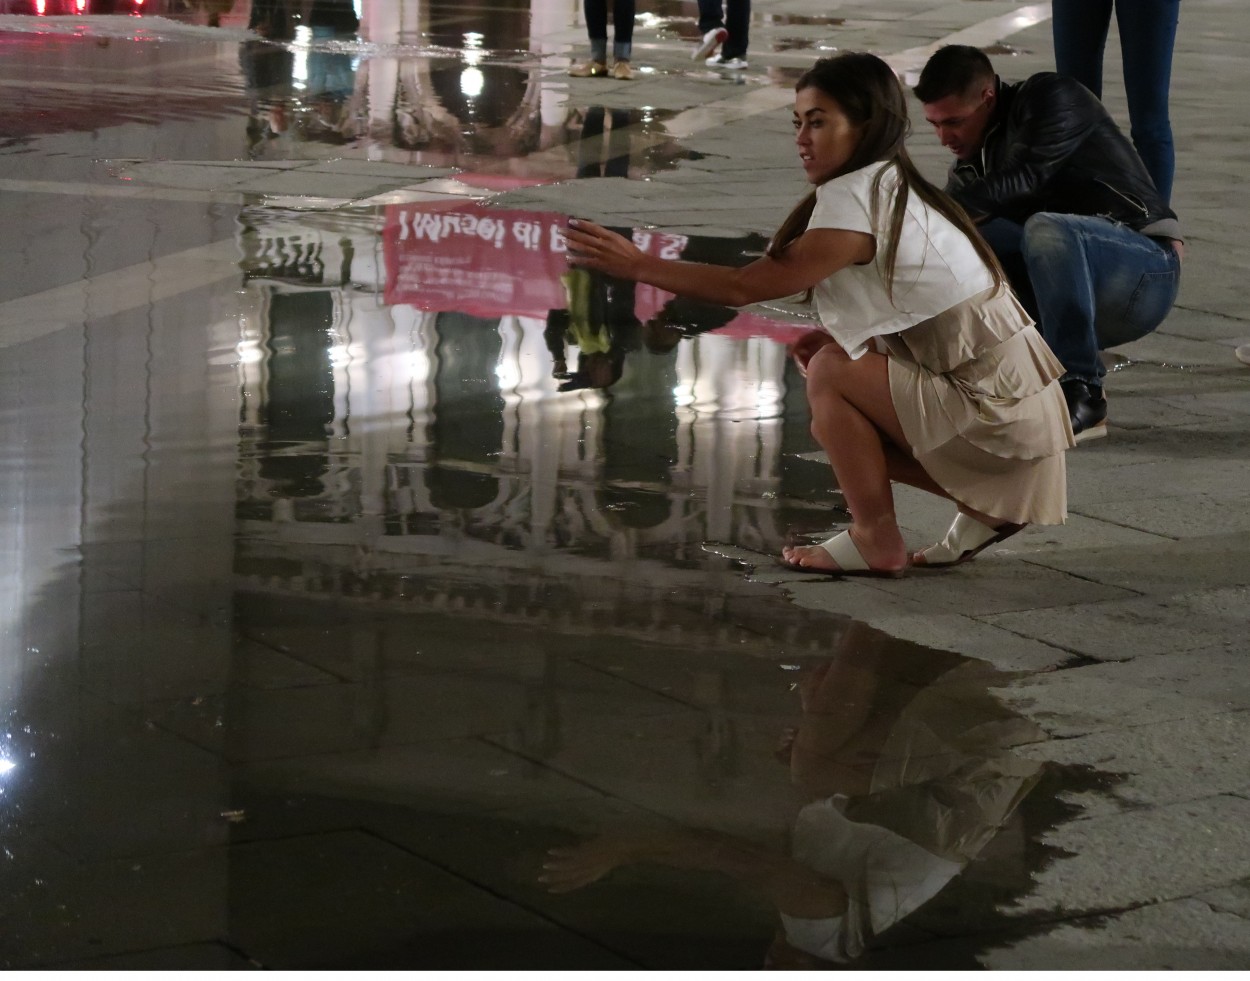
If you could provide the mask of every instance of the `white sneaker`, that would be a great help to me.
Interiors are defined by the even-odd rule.
[[[710,30],[704,34],[701,43],[692,53],[691,57],[694,61],[709,56],[728,38],[728,30],[722,26]]]
[[[1238,346],[1235,350],[1235,357],[1241,362],[1250,366],[1250,343]]]
[[[726,58],[722,55],[712,57],[707,59],[706,63],[709,67],[732,70],[741,70],[748,68],[748,62],[743,58],[734,57],[732,58]]]

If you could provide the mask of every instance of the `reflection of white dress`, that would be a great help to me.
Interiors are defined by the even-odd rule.
[[[941,858],[884,827],[851,821],[841,812],[848,799],[840,795],[807,805],[800,812],[792,835],[795,860],[848,887],[849,906],[842,918],[807,919],[780,914],[789,944],[798,949],[828,961],[847,962],[862,955],[868,940],[904,918],[933,896],[963,869],[963,863]]]
[[[867,796],[854,798],[837,795],[808,804],[799,812],[791,838],[794,860],[843,885],[848,895],[848,910],[841,918],[807,919],[781,915],[788,941],[794,948],[833,962],[848,962],[861,956],[872,939],[932,898],[988,845],[1038,779],[1041,764],[1012,755],[1008,747],[1036,740],[1039,733],[1033,724],[1007,710],[986,691],[980,662],[968,662],[919,692],[900,715],[881,748]]]

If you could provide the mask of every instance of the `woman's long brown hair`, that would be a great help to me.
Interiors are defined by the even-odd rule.
[[[1004,285],[1005,277],[997,258],[960,205],[924,178],[910,158],[903,144],[910,130],[905,91],[890,66],[872,53],[849,52],[817,61],[796,83],[795,92],[814,87],[836,102],[852,124],[861,128],[860,141],[851,158],[833,177],[844,175],[878,162],[892,162],[900,177],[884,246],[884,267],[887,292],[893,303],[893,283],[898,249],[909,195],[912,191],[930,208],[949,220],[966,235],[976,252],[989,269],[996,287]],[[771,240],[766,254],[776,257],[806,230],[816,203],[815,189],[787,217]],[[881,168],[872,184],[873,212],[870,217],[876,227],[880,185],[891,168]]]

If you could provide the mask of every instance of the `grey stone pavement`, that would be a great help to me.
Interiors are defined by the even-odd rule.
[[[758,566],[751,581],[774,584],[804,610],[849,616],[894,637],[984,660],[1005,674],[996,695],[1046,734],[1014,750],[1023,757],[1119,775],[1112,792],[1071,792],[1073,816],[1048,833],[1044,844],[1060,854],[1005,916],[1052,924],[1050,932],[985,944],[979,962],[990,968],[1250,968],[1250,630],[1250,368],[1234,360],[1233,349],[1250,340],[1250,310],[1243,300],[1250,263],[1250,132],[1244,98],[1250,82],[1249,16],[1240,0],[1184,0],[1171,97],[1178,165],[1174,205],[1186,227],[1188,246],[1180,303],[1158,332],[1111,355],[1109,436],[1070,453],[1070,517],[1063,527],[1030,529],[956,574],[915,574],[896,582],[817,581]],[[689,44],[643,19],[636,34],[636,81],[570,80],[569,103],[652,108],[666,115],[665,133],[700,156],[640,180],[609,178],[508,191],[489,197],[494,207],[563,210],[601,221],[716,236],[770,231],[803,190],[790,139],[788,80],[817,54],[861,47],[886,55],[904,76],[918,69],[933,46],[952,39],[989,47],[1001,74],[1012,79],[1052,67],[1048,5],[986,0],[756,0],[750,70],[740,79],[690,69]],[[413,184],[410,164],[305,160],[242,165],[113,160],[114,178],[90,187],[100,210],[158,199],[172,216],[207,201],[238,204],[243,194],[267,194],[269,204],[299,209],[314,195],[322,206],[428,200],[464,191],[445,182],[454,169],[431,167]],[[37,264],[4,303],[5,347],[39,339],[89,302],[99,322],[134,310],[138,293],[177,278],[169,296],[234,281],[239,270],[233,217],[223,210],[211,229],[171,230],[151,266],[95,269],[90,286],[62,282]],[[230,504],[219,524],[187,532],[179,509],[150,518],[171,540],[159,572],[136,573],[124,542],[98,544],[113,579],[141,576],[176,615],[191,620],[176,539],[192,540],[216,578],[193,582],[205,656],[227,631],[204,611],[228,603],[235,530],[233,456],[214,443],[205,458],[224,461],[215,490]],[[186,886],[203,856],[190,851],[149,863],[146,872],[192,920],[201,897]],[[898,509],[909,543],[930,542],[950,520],[945,505],[901,487]],[[100,642],[108,655],[94,684],[157,691],[163,665],[131,664],[119,641]],[[44,174],[0,174],[6,205],[81,177],[50,157]],[[157,355],[192,366],[156,394],[172,415],[199,416],[177,400],[179,377],[189,386],[205,375],[201,350],[192,342]],[[556,78],[583,35],[576,24],[535,37],[535,49],[556,52],[543,69]],[[940,180],[947,157],[920,123],[910,144],[923,169]],[[374,836],[343,831],[342,871],[382,850]],[[1112,35],[1104,99],[1118,119],[1127,121]],[[205,431],[238,433],[236,404],[206,409]],[[171,791],[154,813],[172,831],[192,823]],[[173,768],[177,780],[219,773],[219,760],[207,754]],[[443,780],[438,748],[392,761],[396,773],[421,763]],[[283,868],[306,868],[323,854],[290,838]],[[370,706],[326,699],[326,715],[357,725]],[[123,625],[138,612],[97,595],[101,620]],[[265,707],[255,712],[266,734],[297,741]],[[472,744],[493,775],[506,755],[485,742]],[[91,900],[107,910],[114,889],[103,872]],[[216,295],[207,304],[224,325],[239,313]],[[585,789],[562,780],[545,806],[568,808],[557,795]],[[121,352],[133,364],[155,356],[137,342]],[[233,348],[238,336],[211,326],[221,351]],[[456,898],[469,890],[451,875],[438,887]],[[298,900],[299,880],[290,881],[274,901]],[[102,776],[89,792],[103,801],[114,793]],[[190,139],[182,156],[195,162],[208,151]],[[71,831],[88,842],[99,832],[85,821]],[[488,711],[466,694],[464,715]],[[62,432],[79,438],[79,420],[70,417]],[[770,305],[765,312],[798,318],[802,313]],[[233,373],[220,358],[207,375]],[[204,861],[207,882],[224,876]],[[149,724],[133,743],[157,737]],[[73,345],[49,349],[76,358]],[[102,143],[99,158],[120,155]],[[116,867],[132,867],[123,849]]]
[[[1185,225],[1188,247],[1178,305],[1157,333],[1113,353],[1108,385],[1110,436],[1069,453],[1070,517],[1064,527],[1030,529],[960,575],[832,584],[760,571],[758,579],[781,582],[797,604],[859,618],[895,636],[977,657],[1025,675],[1002,694],[1052,736],[1024,752],[1039,759],[1088,764],[1126,775],[1110,802],[1100,796],[1080,800],[1087,811],[1052,836],[1051,843],[1073,854],[1042,872],[1027,911],[1061,910],[1072,926],[998,949],[983,960],[991,968],[1250,967],[1250,509],[1250,369],[1235,360],[1232,349],[1250,339],[1247,299],[1250,140],[1244,94],[1250,79],[1249,13],[1238,3],[1184,0],[1175,56],[1171,108],[1178,156],[1174,206]],[[664,229],[713,233],[722,229],[770,232],[803,188],[794,168],[788,120],[765,89],[708,101],[707,84],[668,76],[673,54],[656,50],[657,76],[633,84],[581,82],[609,105],[652,104],[686,110],[692,132],[683,142],[706,157],[646,181],[600,181],[513,193],[496,200],[504,206],[554,205],[595,220],[647,222]],[[928,45],[996,17],[1027,9],[1003,3],[941,4],[877,1],[838,4],[837,47],[887,53],[903,75],[923,64]],[[1049,19],[1016,31],[999,21],[970,42],[989,47],[998,72],[1010,80],[1053,67]],[[896,493],[907,540],[922,542],[946,526],[946,506],[902,487]],[[948,160],[916,112],[910,149],[929,177],[940,181]],[[1114,30],[1108,49],[1104,99],[1123,127],[1128,128]],[[768,35],[821,37],[826,28],[782,26],[758,30],[754,47],[763,52]],[[777,15],[829,13],[829,6],[782,1],[755,7]],[[803,60],[752,54],[752,67],[779,77]],[[644,39],[640,62],[652,55]]]

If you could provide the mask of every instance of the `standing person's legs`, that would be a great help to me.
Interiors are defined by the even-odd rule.
[[[606,74],[607,48],[607,0],[583,0],[583,11],[591,50],[589,62],[572,66],[568,74],[578,77]]]
[[[613,57],[616,62],[627,62],[631,61],[632,45],[632,38],[634,27],[636,8],[635,0],[614,0],[613,7]]]
[[[751,6],[750,0],[725,0],[726,12],[726,25],[728,32],[728,38],[724,43],[722,54],[723,59],[745,59],[748,49]]]
[[[695,60],[701,60],[713,55],[717,48],[727,40],[729,33],[725,26],[722,0],[698,0],[698,30],[701,37],[700,42],[692,52],[691,57]]]
[[[1109,28],[1113,0],[1052,0],[1052,32],[1057,72],[1077,80],[1101,99],[1104,50]]]
[[[1170,200],[1175,168],[1174,144],[1169,116],[1169,90],[1174,41],[1179,19],[1180,0],[1120,0],[1116,6],[1132,140],[1164,201]]]

